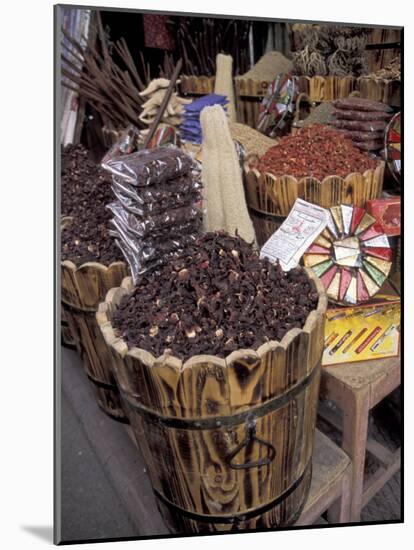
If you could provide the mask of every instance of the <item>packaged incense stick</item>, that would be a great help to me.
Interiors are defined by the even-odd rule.
[[[386,283],[375,297],[359,305],[344,307],[329,307],[326,315],[324,353],[322,359],[322,365],[326,366],[356,361],[360,361],[397,356],[399,352],[400,340],[400,297],[390,284]]]

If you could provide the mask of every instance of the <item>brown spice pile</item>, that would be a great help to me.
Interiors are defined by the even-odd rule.
[[[77,265],[90,261],[97,261],[107,265],[114,261],[123,260],[122,254],[109,234],[109,222],[111,215],[105,206],[113,200],[111,188],[111,177],[98,165],[89,159],[88,152],[83,145],[69,145],[61,151],[61,215],[73,217],[73,222],[61,231],[61,260],[72,260]]]
[[[278,264],[272,264],[267,260],[261,260],[253,248],[239,237],[232,237],[223,232],[206,233],[194,244],[189,246],[181,259],[176,260],[143,278],[131,294],[123,298],[113,316],[112,322],[117,334],[125,339],[129,348],[136,347],[147,350],[157,357],[167,351],[184,360],[199,354],[210,354],[224,357],[236,349],[256,349],[266,341],[281,340],[289,329],[303,327],[309,312],[317,307],[318,295],[313,283],[302,269],[295,269],[285,273]]]
[[[262,156],[268,149],[276,144],[276,141],[266,136],[260,132],[244,124],[233,122],[229,122],[230,133],[233,139],[241,143],[244,148],[247,155],[253,155]]]
[[[323,124],[327,124],[331,121],[332,115],[334,108],[333,103],[329,101],[324,101],[314,108],[309,115],[309,116],[302,121],[302,128],[316,123]]]
[[[269,149],[257,164],[256,168],[262,172],[267,172],[277,176],[289,175],[297,178],[312,177],[322,180],[326,177],[332,175],[344,177],[353,172],[362,173],[369,169],[375,169],[378,162],[355,148],[350,140],[337,131],[321,124],[315,124],[301,129],[294,135],[289,135],[282,138],[277,145]]]
[[[258,81],[273,81],[279,73],[289,73],[292,71],[293,65],[292,61],[286,57],[281,52],[275,51],[272,51],[265,53],[251,69],[238,78],[246,79],[250,79]]]

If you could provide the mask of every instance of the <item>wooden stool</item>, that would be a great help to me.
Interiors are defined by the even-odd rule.
[[[349,457],[325,435],[316,429],[312,468],[312,479],[309,495],[302,513],[296,525],[312,525],[326,511],[333,513],[338,523],[350,523],[350,490],[352,474],[352,464]]]
[[[322,368],[321,385],[321,398],[333,401],[343,412],[343,419],[342,424],[335,413],[322,404],[319,409],[320,416],[336,427],[342,430],[342,448],[350,457],[352,461],[351,504],[351,522],[360,521],[361,510],[369,501],[401,467],[400,449],[393,453],[377,442],[368,438],[368,422],[370,410],[400,385],[400,357],[384,359],[345,364]],[[364,482],[364,470],[367,449],[378,461],[381,465],[375,473]],[[329,519],[335,521],[340,519],[332,513]]]

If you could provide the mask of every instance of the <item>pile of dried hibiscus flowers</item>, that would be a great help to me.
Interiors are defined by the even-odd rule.
[[[113,315],[112,321],[117,335],[123,337],[130,348],[137,347],[159,356],[166,352],[185,360],[194,355],[209,354],[224,357],[236,349],[257,348],[266,341],[281,340],[287,331],[295,327],[303,327],[309,312],[317,307],[318,296],[314,284],[300,268],[284,273],[280,266],[261,259],[251,246],[238,237],[232,237],[223,232],[205,234],[187,248],[182,257],[143,277],[131,294],[124,297]]]

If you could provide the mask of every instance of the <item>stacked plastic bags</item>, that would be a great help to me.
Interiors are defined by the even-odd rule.
[[[201,144],[202,140],[202,135],[200,121],[200,113],[204,107],[218,104],[224,108],[228,101],[225,95],[209,94],[209,95],[203,96],[189,104],[184,106],[184,110],[182,114],[183,122],[180,127],[180,132],[182,140],[194,143]]]
[[[335,109],[333,112],[330,124],[343,133],[352,140],[355,146],[361,150],[370,152],[381,150],[384,146],[384,138],[385,130],[392,115],[392,108],[383,103],[361,98],[352,97],[338,100],[333,103]]]
[[[199,171],[193,159],[175,147],[163,147],[155,149],[144,150],[110,160],[105,167],[113,173],[112,190],[117,200],[107,206],[113,214],[111,232],[129,264],[135,282],[145,272],[180,256],[187,244],[194,241],[201,227],[202,217],[200,208],[201,194],[201,185]]]

